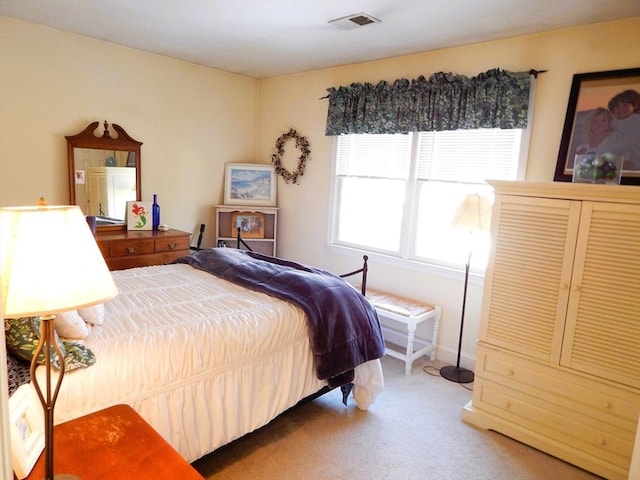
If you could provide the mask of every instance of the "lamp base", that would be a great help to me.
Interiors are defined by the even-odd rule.
[[[470,371],[470,370],[455,366],[445,366],[440,369],[440,375],[444,378],[450,381],[458,383],[470,383],[474,381],[474,372]]]

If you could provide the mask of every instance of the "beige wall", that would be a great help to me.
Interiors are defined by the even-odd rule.
[[[324,136],[326,109],[326,88],[357,82],[412,78],[440,71],[450,71],[471,76],[495,67],[510,70],[549,69],[538,78],[527,177],[532,180],[552,180],[572,76],[577,73],[636,67],[640,65],[640,17],[614,22],[440,50],[259,81],[6,18],[0,16],[0,206],[32,204],[42,194],[52,203],[68,202],[65,135],[77,133],[93,120],[120,123],[131,136],[143,142],[143,197],[159,193],[163,222],[197,234],[199,223],[207,223],[206,247],[213,244],[214,224],[212,205],[222,200],[224,162],[269,162],[277,136],[292,126],[310,140],[312,154],[299,186],[278,181],[279,231],[279,255],[337,271],[348,271],[360,261],[358,257],[338,254],[326,246],[332,159],[332,139]],[[462,287],[462,272],[436,274],[372,259],[370,284],[443,305],[439,357],[447,361],[455,361]],[[463,363],[472,366],[481,299],[481,286],[476,282],[470,288],[463,351]],[[293,171],[297,152],[288,143],[284,164]]]
[[[512,71],[549,70],[537,79],[527,179],[550,181],[553,177],[571,83],[573,74],[636,67],[640,66],[640,16],[631,19],[471,45],[269,79],[260,82],[260,105],[257,142],[258,158],[268,161],[275,141],[282,131],[292,126],[309,139],[312,153],[300,185],[287,185],[280,179],[278,187],[278,198],[281,214],[279,225],[279,255],[341,272],[350,270],[358,259],[352,256],[337,255],[326,245],[332,161],[332,138],[324,136],[327,101],[319,99],[326,95],[326,89],[356,82],[392,81],[398,78],[412,78],[440,71],[448,71],[472,76],[495,67]],[[439,358],[455,363],[462,291],[462,273],[442,276],[409,268],[404,269],[374,258],[371,263],[370,281],[372,285],[441,304],[444,310],[440,339]],[[481,299],[481,286],[476,284],[470,287],[463,348],[463,362],[470,366],[475,355]],[[295,150],[288,144],[291,154],[284,166],[291,170],[295,168]]]
[[[92,121],[119,123],[133,138],[142,142],[142,191],[144,200],[150,200],[153,192],[159,195],[162,222],[196,234],[200,223],[207,223],[207,243],[212,244],[214,235],[212,205],[222,200],[224,162],[248,162],[254,160],[257,98],[257,80],[46,28],[0,16],[0,206],[33,204],[39,196],[45,196],[50,204],[68,203],[66,136],[79,133]]]

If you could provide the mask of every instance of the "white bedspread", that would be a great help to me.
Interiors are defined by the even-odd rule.
[[[75,370],[65,375],[55,410],[55,422],[60,423],[118,403],[129,404],[190,462],[265,424],[301,399],[319,390],[326,383],[315,376],[304,314],[297,306],[235,285],[183,264],[139,268],[112,272],[121,294],[105,304],[105,325],[93,328],[85,343],[96,355],[96,364],[88,368]],[[377,360],[356,368],[354,395],[358,408],[367,409],[383,387],[381,363]]]

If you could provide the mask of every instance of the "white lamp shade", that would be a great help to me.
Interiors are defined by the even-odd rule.
[[[463,201],[459,207],[452,222],[452,227],[468,230],[474,232],[490,230],[491,210],[492,206],[490,201],[487,196],[475,193],[466,195]]]
[[[107,266],[81,210],[76,206],[5,207],[0,210],[0,290],[2,297],[2,311],[5,317],[33,316],[51,314],[91,306],[116,296],[118,292]]]

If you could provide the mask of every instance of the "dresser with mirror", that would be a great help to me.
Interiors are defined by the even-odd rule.
[[[98,121],[90,123],[82,132],[75,135],[66,136],[68,157],[70,204],[78,205],[86,216],[96,216],[96,240],[110,269],[113,270],[162,264],[189,253],[190,233],[177,230],[159,231],[129,231],[126,225],[126,201],[142,201],[141,182],[141,142],[133,139],[120,125],[104,122],[101,128]]]

